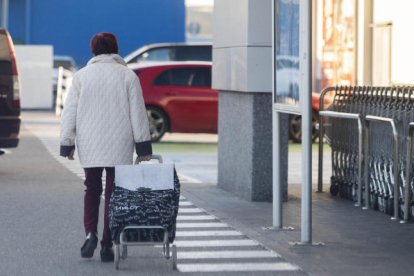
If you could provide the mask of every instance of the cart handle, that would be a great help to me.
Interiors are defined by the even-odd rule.
[[[163,163],[163,159],[161,155],[151,155],[151,159],[149,160],[157,160],[160,162],[158,163]],[[135,165],[139,164],[139,158],[138,155],[134,163]]]

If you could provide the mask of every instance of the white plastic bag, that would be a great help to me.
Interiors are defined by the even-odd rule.
[[[121,165],[115,166],[115,185],[132,191],[143,190],[163,190],[174,189],[174,165],[166,163],[148,163],[150,164],[128,165]]]

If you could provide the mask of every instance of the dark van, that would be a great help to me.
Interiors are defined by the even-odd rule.
[[[4,29],[0,28],[0,148],[12,148],[17,147],[19,140],[19,133],[21,120],[20,119],[20,91],[18,73],[13,43],[10,34]],[[5,153],[0,150],[0,154]]]
[[[127,64],[146,62],[150,62],[155,61],[155,62],[162,61],[166,62],[169,61],[212,61],[212,43],[157,43],[155,44],[150,44],[142,47],[127,55],[124,59]]]

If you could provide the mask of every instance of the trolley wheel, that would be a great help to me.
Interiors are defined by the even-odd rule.
[[[173,270],[177,270],[177,249],[175,244],[173,244],[171,249],[172,251],[172,266]]]
[[[359,201],[358,200],[358,184],[354,184],[352,187],[352,200],[355,202]]]
[[[370,206],[373,210],[377,210],[379,209],[378,202],[378,195],[373,193],[371,193],[370,196]]]
[[[170,252],[169,243],[167,242],[168,243],[164,243],[163,247],[164,251],[163,254],[166,259],[169,259],[170,257]]]
[[[402,220],[404,218],[404,214],[405,212],[404,208],[404,204],[401,199],[399,206],[399,216]]]
[[[119,244],[115,244],[114,249],[114,266],[117,271],[119,269],[120,255],[120,246]]]
[[[128,255],[127,245],[122,245],[122,250],[121,257],[122,259],[126,259]]]
[[[385,213],[386,211],[385,200],[383,196],[380,196],[378,199],[378,210],[381,212]]]
[[[386,204],[385,208],[385,212],[390,215],[393,215],[394,210],[393,206],[394,208],[393,203],[393,198],[387,198],[385,204]]]
[[[409,217],[412,218],[414,217],[414,206],[410,206],[410,212]]]

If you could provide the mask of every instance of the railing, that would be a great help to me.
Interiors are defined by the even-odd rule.
[[[73,72],[62,67],[59,67],[58,70],[57,91],[56,95],[56,99],[55,112],[57,116],[60,116],[63,110],[65,102],[71,86],[72,82]]]

